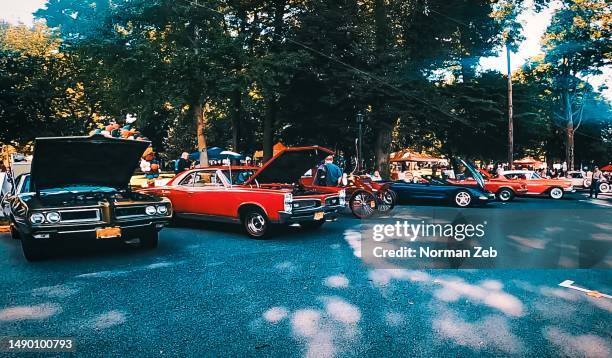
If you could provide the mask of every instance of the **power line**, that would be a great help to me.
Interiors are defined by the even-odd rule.
[[[343,61],[322,52],[296,40],[276,34],[272,31],[270,34],[301,47],[311,52],[315,53],[341,65],[363,76],[373,80],[405,96],[439,112],[444,115],[461,123],[471,128],[474,128],[469,122],[464,119],[455,116],[430,103],[425,100],[408,93],[402,89],[368,72],[358,68]],[[190,4],[213,12],[225,17],[228,14],[193,1],[185,0]]]

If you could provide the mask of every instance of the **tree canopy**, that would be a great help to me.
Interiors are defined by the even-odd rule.
[[[219,146],[250,154],[261,149],[268,158],[276,141],[289,145],[316,144],[330,147],[348,157],[355,155],[356,114],[364,113],[364,158],[367,168],[387,169],[389,152],[408,147],[484,160],[505,161],[507,124],[507,76],[494,71],[483,71],[479,65],[481,57],[494,55],[505,46],[515,51],[524,37],[518,16],[529,6],[524,0],[440,0],[366,1],[344,0],[264,0],[249,2],[230,0],[133,0],[118,2],[103,0],[51,0],[35,15],[43,21],[30,28],[5,24],[0,27],[0,139],[3,143],[23,144],[41,135],[84,134],[110,118],[121,122],[127,114],[137,115],[139,129],[152,140],[156,149],[172,159],[184,152]],[[543,53],[514,74],[515,155],[546,155],[549,159],[607,163],[612,157],[610,103],[587,80],[610,64],[610,12],[605,0],[562,0],[542,40]],[[549,7],[549,0],[530,1],[535,12]]]

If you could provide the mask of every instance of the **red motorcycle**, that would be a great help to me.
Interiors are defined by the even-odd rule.
[[[396,196],[394,192],[389,189],[391,183],[379,183],[374,181],[367,175],[347,175],[345,174],[341,181],[341,185],[334,187],[339,191],[344,190],[349,208],[354,216],[361,219],[368,218],[377,213],[384,213],[392,210],[396,202]],[[313,176],[302,177],[301,182],[304,186],[311,187],[317,187],[317,171],[316,168],[312,170]]]

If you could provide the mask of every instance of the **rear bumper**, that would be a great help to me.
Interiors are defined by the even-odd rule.
[[[279,220],[275,223],[284,224],[289,224],[302,222],[315,221],[315,215],[318,213],[323,213],[323,218],[319,220],[331,221],[337,219],[339,210],[344,207],[339,205],[337,206],[332,206],[320,207],[302,210],[297,211],[289,213],[285,212],[279,212]]]
[[[563,188],[564,191],[567,192],[573,193],[576,192],[576,189],[572,188],[574,187],[570,187],[568,188]]]

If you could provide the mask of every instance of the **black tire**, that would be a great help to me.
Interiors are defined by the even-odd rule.
[[[454,205],[458,207],[469,207],[473,201],[472,198],[471,194],[466,190],[460,190],[454,193],[452,200]]]
[[[514,198],[514,193],[511,189],[507,188],[501,188],[497,193],[497,199],[502,202],[508,202],[513,200]]]
[[[359,190],[352,194],[349,200],[349,207],[354,216],[360,219],[368,218],[375,214],[377,210],[378,206],[377,198],[373,194],[363,190]]]
[[[599,193],[608,193],[610,190],[610,184],[607,182],[601,182],[603,183],[599,183]]]
[[[378,197],[379,201],[377,210],[382,213],[387,212],[392,210],[396,204],[397,200],[397,197],[396,193],[389,189],[378,192]]]
[[[10,228],[11,238],[15,240],[20,240],[21,238],[20,234],[16,227],[12,222],[10,225]]]
[[[156,230],[152,230],[142,234],[140,238],[140,247],[146,249],[152,249],[157,248],[158,244],[158,233]]]
[[[33,262],[42,260],[47,257],[47,253],[45,249],[45,243],[39,242],[32,237],[28,235],[24,235],[21,239],[22,248],[24,256],[27,261]]]
[[[300,222],[300,227],[306,230],[315,230],[321,227],[325,222],[325,220],[315,220],[317,221],[312,221]]]
[[[256,208],[247,209],[242,216],[242,223],[245,230],[247,234],[252,238],[257,239],[261,239],[265,238],[269,231],[269,227],[270,225],[269,220],[263,210]]]
[[[556,200],[562,199],[564,195],[564,192],[562,188],[556,187],[554,187],[550,189],[549,193],[549,197]]]

